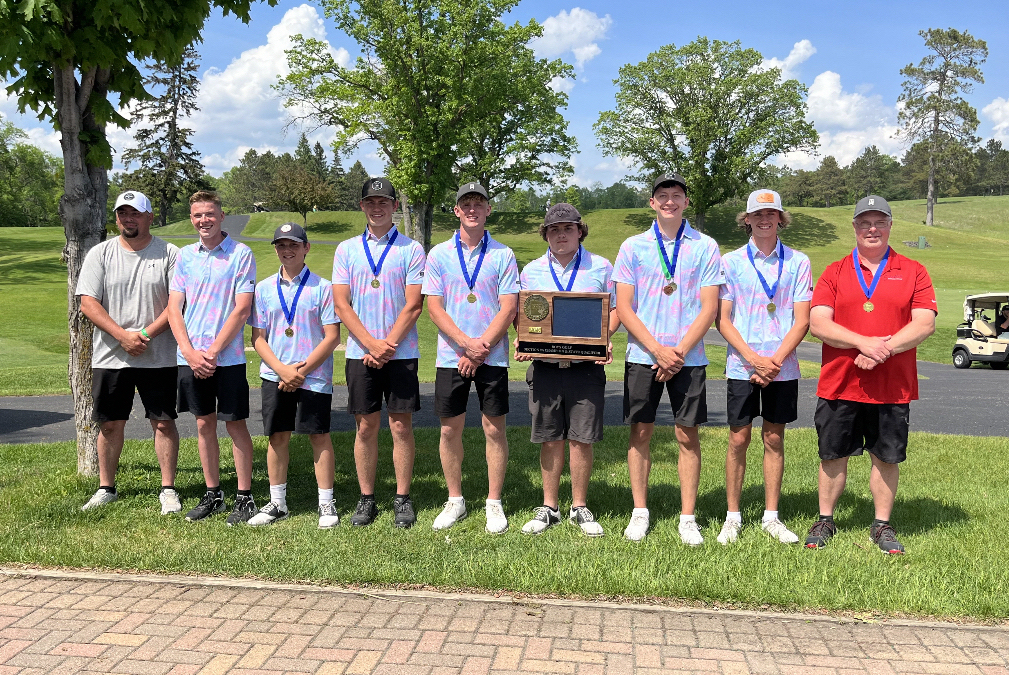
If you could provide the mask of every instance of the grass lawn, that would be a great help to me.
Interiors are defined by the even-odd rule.
[[[586,539],[566,522],[538,537],[523,536],[519,528],[541,502],[538,448],[528,442],[529,428],[509,428],[511,458],[504,499],[512,528],[501,537],[485,534],[482,510],[487,481],[480,430],[467,429],[464,489],[472,516],[448,532],[433,532],[430,527],[446,495],[437,452],[438,429],[417,430],[418,449],[413,495],[419,514],[418,526],[408,532],[393,529],[390,508],[394,487],[389,433],[382,431],[378,491],[381,515],[373,527],[316,529],[316,494],[307,439],[296,436],[289,485],[290,520],[265,529],[226,528],[223,515],[196,525],[158,514],[159,475],[151,442],[127,442],[119,478],[120,501],[98,512],[79,511],[97,483],[77,477],[74,444],[0,446],[0,561],[54,567],[193,573],[348,584],[419,585],[582,596],[677,597],[732,605],[865,611],[996,620],[1009,614],[1008,540],[1000,535],[1003,515],[1009,508],[1009,464],[990,461],[1009,452],[1006,439],[912,434],[909,460],[905,463],[893,522],[909,552],[905,557],[886,557],[872,547],[866,532],[873,516],[868,486],[868,459],[853,459],[848,487],[836,515],[840,531],[829,547],[818,552],[774,543],[754,526],[763,510],[759,448],[752,448],[744,493],[744,529],[739,544],[725,549],[714,542],[725,510],[722,466],[727,430],[701,428],[704,463],[697,511],[707,543],[693,550],[680,544],[676,527],[679,503],[674,436],[668,427],[656,430],[650,498],[653,530],[643,543],[633,544],[622,539],[631,504],[626,462],[627,428],[610,428],[597,449],[589,502],[607,532],[602,539]],[[803,536],[817,510],[815,431],[789,430],[788,459],[780,511],[787,525]],[[336,498],[344,518],[357,500],[351,433],[336,433]],[[189,509],[203,490],[195,439],[184,439],[177,484]],[[254,494],[261,502],[268,493],[263,437],[256,439]],[[222,478],[230,504],[236,485],[229,451],[222,453]],[[569,486],[564,478],[562,507],[569,506]]]
[[[65,269],[59,259],[64,237],[61,228],[0,228],[0,292],[0,312],[8,319],[0,325],[0,395],[67,393],[66,374],[67,333]],[[956,325],[962,320],[962,301],[965,294],[1009,289],[1004,277],[1006,249],[1009,244],[1009,197],[967,197],[942,200],[935,208],[937,227],[924,227],[924,201],[893,202],[895,221],[891,241],[895,249],[926,264],[936,287],[940,311],[936,333],[917,349],[919,359],[949,363]],[[850,225],[852,206],[829,208],[793,208],[793,225],[782,234],[783,241],[809,254],[816,277],[827,264],[849,253],[854,241]],[[595,252],[613,260],[623,240],[649,226],[652,217],[650,209],[588,211],[583,215],[591,230],[587,246]],[[496,238],[513,248],[521,266],[544,253],[545,244],[536,234],[541,215],[502,213],[492,215],[488,225]],[[308,234],[317,241],[341,241],[362,231],[365,221],[361,212],[321,212],[308,215]],[[724,205],[709,212],[708,231],[720,244],[724,253],[745,243],[745,235],[735,227],[733,217],[739,206]],[[279,222],[301,219],[293,213],[253,213],[245,233],[254,237],[269,237]],[[425,315],[419,321],[422,345],[421,377],[431,381],[434,376],[434,327]],[[275,255],[268,242],[249,241],[258,259],[260,279],[276,271]],[[334,245],[318,243],[309,256],[309,267],[329,277]],[[192,225],[184,221],[154,231],[181,246],[192,242]],[[450,214],[437,213],[433,241],[445,241],[456,225]],[[901,241],[917,241],[919,234],[927,237],[931,247],[923,250],[904,247]],[[710,377],[718,377],[720,356],[709,349]],[[610,379],[622,378],[621,362],[608,368]],[[622,354],[624,334],[615,336],[615,353]],[[251,381],[257,381],[257,363],[250,363]],[[523,370],[514,368],[511,376],[521,380]],[[337,382],[342,378],[342,366],[337,363]],[[816,372],[808,364],[803,374]]]

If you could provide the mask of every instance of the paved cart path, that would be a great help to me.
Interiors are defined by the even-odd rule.
[[[14,576],[9,569],[0,578],[0,672],[5,675],[45,673],[129,673],[159,675],[265,675],[281,673],[427,675],[570,673],[576,675],[647,675],[665,673],[876,675],[943,673],[962,675],[1006,675],[1009,661],[1008,628],[890,620],[874,622],[814,615],[724,611],[454,594],[372,590],[360,593],[316,587],[220,579],[29,571]]]

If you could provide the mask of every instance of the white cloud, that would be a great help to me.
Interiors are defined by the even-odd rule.
[[[840,74],[830,71],[825,71],[817,76],[809,88],[807,118],[814,122],[818,128],[840,127],[846,129],[860,129],[896,120],[896,110],[885,105],[880,94],[869,96],[858,93],[845,92],[842,88]]]
[[[559,14],[542,21],[543,35],[529,44],[540,58],[555,58],[570,52],[575,58],[576,65],[580,70],[589,61],[602,52],[596,41],[604,39],[613,22],[609,14],[602,17],[591,11],[576,7],[569,12],[563,9]]]
[[[998,97],[982,109],[983,115],[990,120],[993,124],[994,137],[1004,142],[1009,142],[1009,101],[1002,97]]]
[[[245,51],[223,70],[210,69],[203,75],[198,100],[199,111],[192,116],[190,124],[194,131],[193,141],[195,146],[205,153],[204,164],[210,173],[219,174],[233,166],[248,148],[289,152],[296,145],[297,135],[284,137],[283,128],[289,118],[280,98],[271,87],[279,77],[289,73],[285,51],[292,46],[291,36],[301,34],[308,38],[326,40],[325,26],[316,8],[306,4],[288,10],[279,23],[269,31],[266,44]],[[350,64],[350,56],[347,50],[330,48],[335,60],[342,65]],[[332,133],[320,132],[330,138]]]
[[[797,77],[797,67],[810,58],[817,50],[807,38],[795,43],[789,54],[783,59],[773,58],[764,60],[760,67],[765,69],[774,68],[779,68],[783,80],[793,79]]]
[[[570,93],[576,84],[573,79],[557,76],[551,80],[548,86],[556,92]]]

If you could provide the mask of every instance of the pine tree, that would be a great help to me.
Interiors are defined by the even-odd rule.
[[[361,189],[370,176],[368,172],[360,161],[356,161],[345,177],[345,192],[348,205],[351,210],[360,210],[361,193]]]
[[[335,200],[333,208],[338,211],[347,211],[356,209],[356,204],[352,203],[348,201],[348,193],[346,181],[346,173],[344,170],[338,153],[334,153],[333,161],[328,170],[329,181],[333,186]]]
[[[144,86],[154,91],[161,90],[161,94],[149,100],[140,101],[134,111],[131,123],[134,128],[143,127],[135,135],[136,146],[125,151],[122,159],[127,168],[135,162],[140,167],[126,178],[126,186],[145,191],[158,207],[158,221],[160,226],[166,225],[169,212],[182,192],[200,187],[204,171],[198,151],[194,149],[190,140],[193,130],[179,126],[182,119],[190,116],[197,108],[199,56],[193,48],[188,47],[177,65],[157,63],[152,66],[150,75],[144,79]]]

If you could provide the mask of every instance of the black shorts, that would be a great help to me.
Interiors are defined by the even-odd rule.
[[[280,391],[278,382],[263,379],[261,393],[264,434],[268,436],[280,432],[292,432],[300,434],[329,434],[331,426],[332,394],[316,392],[305,389],[299,389],[294,392]]]
[[[707,421],[706,392],[706,366],[685,366],[667,382],[656,382],[655,377],[657,370],[652,369],[650,365],[626,362],[624,382],[624,415],[625,423],[655,423],[657,409],[662,397],[663,389],[668,392],[671,408],[675,415],[675,424],[686,427],[693,427]]]
[[[892,464],[903,462],[906,458],[909,428],[909,404],[877,404],[819,398],[814,418],[818,439],[819,456],[823,461],[861,455],[865,449],[884,462]]]
[[[765,387],[747,380],[727,379],[727,424],[731,427],[742,427],[750,425],[755,417],[762,417],[765,422],[780,424],[786,424],[797,420],[798,380],[773,381]]]
[[[456,368],[437,368],[435,392],[435,410],[439,418],[455,417],[466,412],[471,384],[475,383],[481,411],[486,417],[495,417],[506,415],[509,411],[508,368],[484,364],[478,367],[473,378],[464,378]]]
[[[94,369],[92,387],[94,406],[92,418],[95,422],[124,421],[130,418],[136,390],[138,391],[145,409],[145,418],[156,420],[173,420],[177,418],[176,406],[177,366],[160,368]]]
[[[219,421],[235,421],[247,419],[249,415],[249,386],[246,377],[246,363],[229,366],[218,366],[211,377],[206,379],[197,379],[189,365],[178,366],[178,412],[192,412],[196,417],[217,414]]]
[[[365,415],[381,411],[383,398],[389,413],[413,413],[420,410],[420,395],[417,368],[419,359],[402,359],[390,360],[381,368],[373,368],[365,365],[363,359],[347,359],[345,363],[345,372],[348,391],[348,413],[356,415]]]
[[[526,380],[529,390],[529,408],[532,420],[531,443],[539,443],[562,440],[571,440],[589,444],[601,441],[603,437],[603,416],[606,378],[604,366],[590,362],[574,363],[565,369],[556,364],[534,360],[527,369]]]

